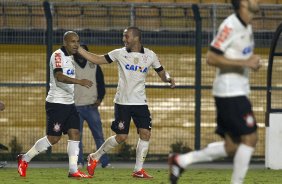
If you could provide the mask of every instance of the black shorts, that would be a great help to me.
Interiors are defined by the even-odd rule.
[[[131,119],[132,118],[137,129],[138,131],[138,128],[142,128],[146,129],[151,130],[152,125],[151,120],[151,116],[147,105],[123,105],[115,104],[115,119],[112,123],[111,129],[117,134],[128,134],[129,132],[130,123]]]
[[[79,131],[80,125],[79,115],[74,104],[66,104],[52,103],[46,102],[45,106],[46,110],[47,122],[47,135],[56,136],[61,136],[62,134],[66,134],[69,129],[78,129]]]
[[[246,96],[237,96],[239,97],[235,97],[223,98],[215,97],[215,101],[217,110],[217,126],[216,133],[224,137],[226,133],[230,135],[230,136],[234,138],[238,138],[242,135],[244,135],[252,133],[256,131],[257,127],[256,119],[252,110],[252,107],[250,102]]]

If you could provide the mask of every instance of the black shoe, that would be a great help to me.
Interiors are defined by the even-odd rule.
[[[169,169],[169,179],[171,184],[177,184],[177,182],[179,178],[184,171],[184,169],[179,166],[176,160],[176,157],[179,155],[177,154],[170,154],[168,159]]]

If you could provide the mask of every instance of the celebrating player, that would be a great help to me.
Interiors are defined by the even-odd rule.
[[[94,171],[101,156],[113,149],[126,140],[128,136],[131,118],[133,119],[139,135],[136,151],[136,162],[134,170],[132,174],[133,177],[142,178],[153,178],[142,168],[149,148],[149,142],[151,135],[151,130],[152,124],[149,110],[147,105],[147,101],[145,93],[145,81],[149,68],[153,67],[158,74],[162,81],[170,83],[171,87],[175,87],[174,81],[163,68],[156,54],[152,51],[142,46],[141,41],[141,31],[136,27],[129,27],[123,31],[123,40],[125,47],[114,50],[103,56],[88,52],[80,47],[77,51],[89,61],[98,64],[103,64],[117,62],[119,74],[119,80],[117,90],[114,101],[115,105],[115,119],[112,123],[111,129],[116,133],[116,135],[109,137],[101,147],[96,152],[89,155],[88,158],[88,165],[87,169],[90,175],[94,175]]]
[[[67,150],[69,158],[69,172],[68,177],[88,178],[92,178],[92,176],[87,175],[78,170],[77,163],[79,150],[80,134],[79,130],[80,126],[79,116],[74,103],[74,83],[88,88],[92,86],[92,81],[85,79],[75,79],[75,72],[73,62],[73,54],[76,53],[79,46],[79,37],[76,32],[69,31],[64,34],[63,41],[64,45],[53,53],[50,59],[50,89],[46,101],[47,131],[47,135],[37,141],[31,149],[25,154],[20,154],[18,157],[18,172],[20,176],[25,177],[28,164],[31,160],[34,157],[40,153],[47,150],[51,146],[57,143],[61,138],[62,134],[68,134],[69,139],[68,141]]]

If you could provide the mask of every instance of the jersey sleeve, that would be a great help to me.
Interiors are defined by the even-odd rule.
[[[108,56],[106,57],[108,58],[106,58],[109,63],[110,63],[110,61],[114,62],[112,61],[118,61],[118,59],[121,49],[116,49],[111,51],[104,57]]]
[[[62,71],[63,66],[63,62],[62,53],[60,52],[53,52],[55,53],[51,56],[50,63],[52,68],[54,72],[58,71]]]
[[[210,48],[210,50],[214,51],[220,54],[223,54],[230,45],[232,41],[233,37],[234,28],[229,24],[228,24],[225,22],[223,22],[219,28],[217,35],[215,37],[211,43]]]
[[[152,61],[153,59],[152,66],[155,70],[161,68],[162,66],[157,55],[154,53],[152,55]]]

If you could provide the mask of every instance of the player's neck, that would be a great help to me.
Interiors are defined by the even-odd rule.
[[[131,49],[132,52],[140,52],[142,47],[143,46],[139,43],[137,44],[135,44]]]
[[[249,10],[242,8],[244,9],[240,9],[238,12],[239,15],[242,20],[246,25],[250,24],[251,20],[252,20],[254,15],[248,11]]]

